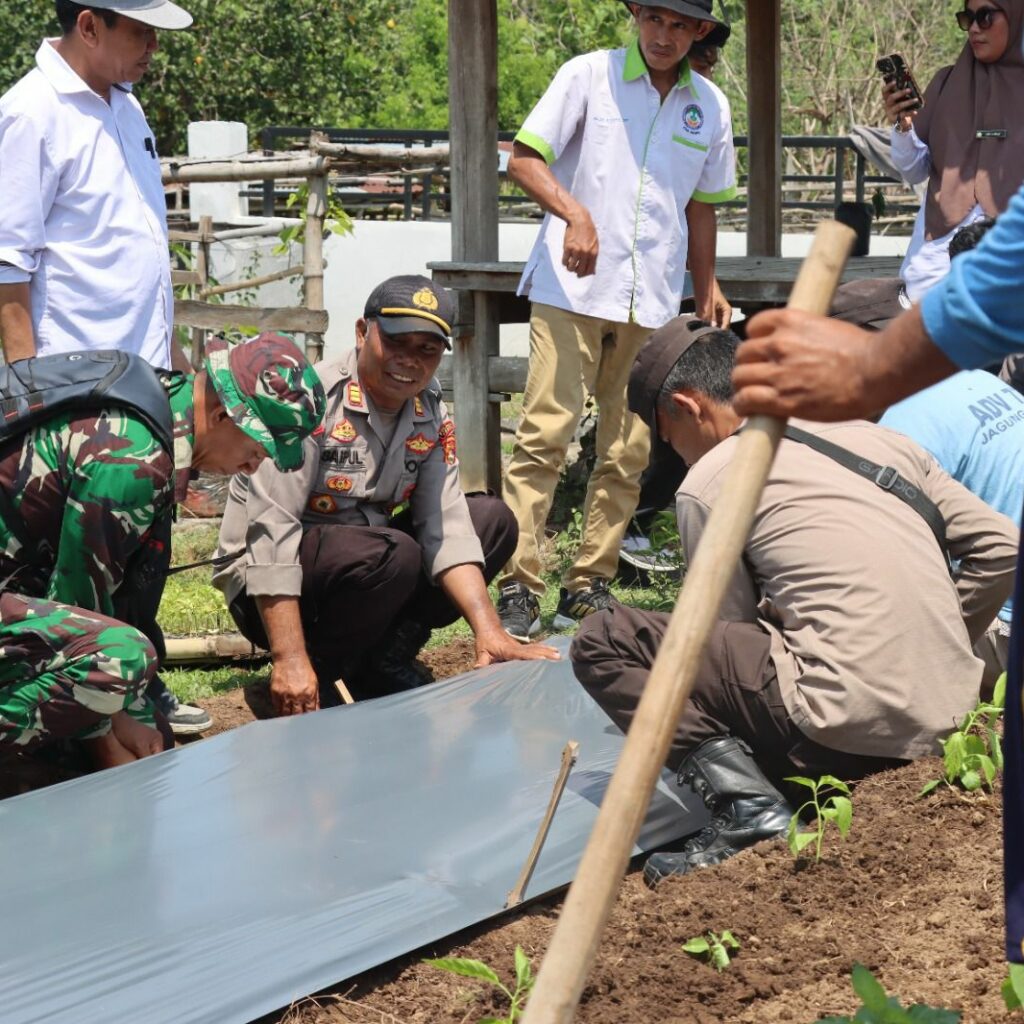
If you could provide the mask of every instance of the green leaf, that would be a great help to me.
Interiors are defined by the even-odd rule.
[[[687,941],[682,947],[683,951],[693,955],[702,955],[708,953],[711,947],[707,939],[700,937],[694,937]]]
[[[522,990],[529,991],[533,983],[533,975],[530,961],[520,945],[516,945],[514,955],[516,982],[516,987],[517,991]]]
[[[987,742],[979,735],[973,734],[966,737],[965,742],[965,750],[968,758],[987,754],[988,750]]]
[[[813,791],[817,788],[814,780],[806,777],[796,776],[786,777],[785,781],[794,783],[810,789]]]
[[[850,793],[849,786],[844,782],[831,775],[823,775],[819,780],[819,788],[827,785],[846,794]]]
[[[846,837],[850,830],[852,822],[853,808],[851,800],[846,797],[833,797],[831,799],[835,812],[835,822],[842,836]]]
[[[1024,965],[1016,963],[1010,963],[1008,966],[1008,981],[1017,997],[1020,1004],[1024,1005]]]
[[[1005,701],[1007,685],[1007,673],[1003,672],[999,677],[996,682],[991,703],[1001,709],[1005,708]]]
[[[954,732],[944,742],[944,764],[947,778],[952,782],[960,776],[964,766],[965,752],[964,735],[959,732]]]
[[[817,832],[804,832],[796,834],[794,838],[796,848],[794,852],[798,853],[806,847],[817,840]]]
[[[913,1024],[958,1024],[961,1020],[961,1013],[957,1011],[952,1011],[945,1009],[928,1007],[923,1005],[915,1004],[908,1009],[902,1018]]]
[[[991,727],[987,731],[990,752],[994,763],[998,770],[1002,770],[1004,766],[1004,759],[1001,740],[997,733]]]
[[[987,756],[983,755],[978,758],[978,764],[984,776],[985,783],[991,787],[996,775],[996,768],[994,762]]]
[[[883,1013],[889,1006],[889,1001],[883,987],[868,969],[859,963],[854,965],[852,973],[852,984],[856,993],[861,999],[866,1009],[876,1014]]]
[[[513,1024],[511,1018],[498,1018],[488,1017],[479,1019],[478,1024]]]
[[[712,944],[711,951],[711,961],[717,970],[721,971],[728,967],[730,963],[730,957],[725,947],[720,942]]]
[[[942,780],[940,779],[932,779],[925,784],[918,795],[918,799],[927,795],[936,789],[940,784]]]
[[[726,930],[721,933],[721,942],[728,947],[735,949],[740,949],[740,944],[733,934],[730,930]]]
[[[969,792],[973,792],[979,789],[983,783],[980,775],[976,770],[970,769],[962,772],[960,776],[960,782],[964,789]]]
[[[1012,1011],[1019,1008],[1023,1005],[1021,999],[1016,992],[1011,981],[1008,977],[1001,985],[1001,994],[1007,1011]]]
[[[798,830],[800,824],[798,812],[791,817],[787,830],[787,841],[793,856],[797,855],[801,847],[797,844],[796,838],[799,834]]]
[[[495,972],[486,964],[478,960],[463,958],[439,958],[437,959],[425,959],[424,962],[441,970],[461,976],[486,981],[497,986],[501,986],[501,981]]]

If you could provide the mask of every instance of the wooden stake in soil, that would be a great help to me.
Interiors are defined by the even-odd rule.
[[[534,841],[515,886],[508,895],[504,909],[510,909],[522,903],[524,891],[531,878],[541,851],[545,842],[553,819],[570,774],[578,759],[579,745],[578,741],[568,741],[562,753],[560,771],[555,781],[547,809]]]
[[[717,616],[733,567],[739,560],[786,421],[767,417],[752,417],[741,435],[719,500],[715,505],[683,585],[575,879],[571,886],[523,1019],[523,1024],[567,1024],[571,1021],[647,809],[680,716],[692,687],[704,645]],[[811,250],[802,267],[789,300],[789,307],[821,315],[826,314],[855,237],[850,229],[831,221],[820,224]]]

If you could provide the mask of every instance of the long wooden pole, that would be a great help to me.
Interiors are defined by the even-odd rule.
[[[716,503],[678,599],[578,871],[570,890],[523,1019],[523,1024],[567,1024],[571,1021],[652,795],[698,667],[702,650],[714,623],[735,565],[739,560],[786,421],[753,416],[740,437],[720,498]],[[834,222],[820,224],[811,251],[804,263],[789,300],[790,307],[820,314],[826,313],[854,239],[853,231]]]

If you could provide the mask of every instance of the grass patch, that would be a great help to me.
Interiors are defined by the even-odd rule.
[[[161,672],[161,677],[181,702],[190,703],[228,692],[253,682],[257,682],[269,677],[269,666],[257,669],[235,666],[224,666],[211,670],[185,669],[172,669]]]

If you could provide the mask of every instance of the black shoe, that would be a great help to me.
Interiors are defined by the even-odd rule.
[[[793,811],[783,796],[761,772],[744,742],[732,737],[718,737],[705,742],[682,762],[678,776],[679,785],[689,785],[702,799],[713,815],[712,823],[688,841],[679,853],[656,853],[646,861],[643,878],[653,888],[666,877],[684,875],[697,868],[711,866],[758,842],[786,833]]]
[[[406,618],[393,626],[369,656],[361,680],[371,688],[375,697],[414,689],[432,682],[433,678],[429,671],[416,664],[416,658],[430,637],[430,629],[422,624]]]
[[[158,677],[154,677],[153,682],[147,687],[146,696],[166,719],[174,736],[187,736],[198,735],[212,727],[214,721],[207,712],[196,706],[181,703]]]
[[[586,616],[598,611],[603,611],[619,603],[609,591],[607,581],[603,579],[593,579],[588,588],[569,594],[564,587],[560,592],[560,598],[552,626],[560,629],[569,628],[576,625]]]
[[[540,630],[540,600],[522,583],[511,581],[500,587],[496,608],[502,626],[510,636],[525,643]]]

